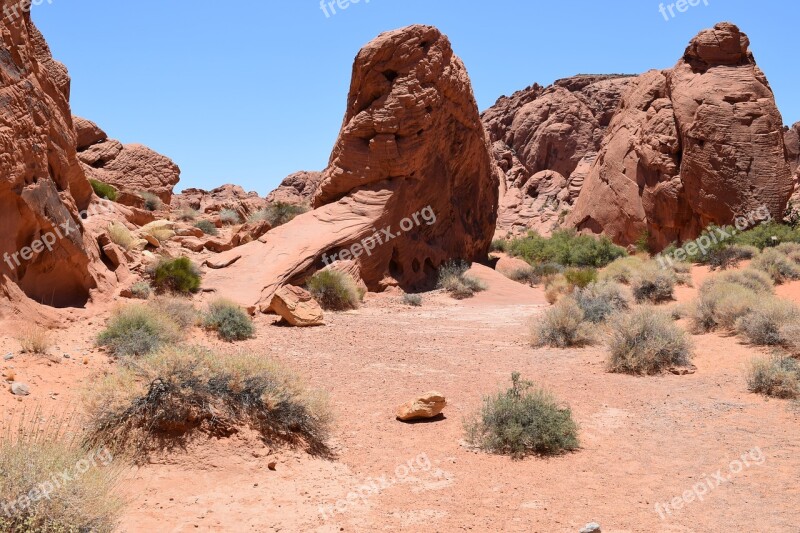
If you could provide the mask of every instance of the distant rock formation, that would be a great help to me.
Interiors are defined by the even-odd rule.
[[[315,194],[318,188],[322,178],[322,172],[306,171],[300,171],[287,176],[275,190],[270,193],[267,197],[267,202],[279,202],[291,204],[310,204],[311,200]]]
[[[646,234],[652,249],[659,249],[676,240],[682,241],[695,238],[708,224],[728,224],[736,217],[765,206],[776,219],[781,218],[793,188],[791,172],[785,154],[782,120],[765,75],[757,66],[749,47],[749,38],[731,23],[720,23],[710,30],[703,31],[691,41],[683,57],[672,70],[649,72],[639,77],[623,96],[619,109],[610,124],[601,150],[586,179],[575,205],[565,224],[591,233],[605,233],[619,244],[630,245]]]
[[[519,234],[531,229],[546,234],[563,221],[565,214],[569,212],[595,159],[605,132],[617,107],[623,93],[636,78],[624,75],[580,75],[560,80],[545,88],[536,84],[509,97],[501,97],[496,104],[481,115],[493,145],[494,156],[502,172],[499,213],[497,228],[499,234]]]
[[[254,241],[228,253],[234,261],[229,267],[210,272],[205,281],[206,288],[222,291],[246,305],[257,305],[263,310],[267,309],[277,288],[288,283],[298,284],[329,262],[346,262],[371,291],[379,291],[394,284],[409,288],[431,284],[440,265],[449,259],[485,260],[495,227],[499,186],[498,175],[465,68],[453,52],[448,39],[434,27],[417,25],[382,34],[362,49],[356,58],[343,126],[312,202],[316,210],[303,214]]]
[[[171,202],[171,208],[175,210],[183,208],[190,208],[204,214],[217,214],[224,209],[230,209],[236,211],[239,215],[241,220],[245,221],[251,215],[266,207],[268,201],[260,196],[255,192],[246,192],[240,185],[227,184],[209,191],[195,188],[184,189],[180,194],[174,195]]]
[[[88,178],[112,185],[119,190],[134,195],[147,191],[157,196],[166,204],[170,203],[174,186],[180,181],[180,169],[171,159],[156,152],[145,146],[137,144],[124,145],[118,141],[108,138],[104,131],[91,121],[78,117],[74,117],[77,142],[78,157]]]

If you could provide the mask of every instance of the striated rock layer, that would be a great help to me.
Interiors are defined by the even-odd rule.
[[[370,290],[377,291],[395,285],[411,288],[432,283],[437,268],[448,259],[485,260],[496,223],[499,181],[465,67],[452,50],[448,39],[434,27],[415,25],[381,35],[362,49],[356,58],[344,122],[329,162],[311,202],[315,209],[268,233],[260,239],[230,252],[242,257],[229,267],[209,273],[205,286],[222,290],[248,305],[259,303],[262,310],[268,307],[277,288],[287,283],[298,283],[330,262],[354,261],[353,269]]]
[[[782,119],[765,76],[755,63],[747,36],[731,23],[720,23],[710,30],[703,31],[691,41],[683,57],[672,70],[649,72],[639,77],[623,96],[619,109],[608,128],[602,148],[587,177],[566,225],[594,233],[606,233],[618,244],[631,245],[643,235],[649,235],[651,249],[659,249],[671,242],[692,239],[708,224],[728,224],[736,217],[766,206],[775,219],[781,218],[793,189],[791,172],[786,160]]]

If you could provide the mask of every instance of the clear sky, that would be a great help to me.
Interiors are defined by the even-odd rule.
[[[95,121],[114,139],[145,144],[177,161],[183,172],[178,189],[190,187],[210,188],[232,182],[265,195],[292,171],[324,169],[342,121],[353,60],[358,50],[380,32],[416,23],[435,25],[450,37],[454,48],[468,68],[480,109],[490,107],[500,95],[510,94],[535,82],[543,84],[578,73],[639,73],[649,69],[670,67],[680,58],[689,40],[700,30],[723,20],[737,23],[750,37],[755,58],[768,77],[787,125],[800,120],[798,52],[796,45],[800,3],[793,1],[699,0],[699,5],[662,16],[657,0],[496,0],[481,2],[446,0],[363,0],[326,16],[317,0],[45,0],[33,9],[33,17],[50,44],[55,57],[68,65],[72,78],[72,112]]]

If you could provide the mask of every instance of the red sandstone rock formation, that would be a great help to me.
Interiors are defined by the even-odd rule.
[[[210,191],[194,188],[186,189],[172,198],[171,205],[172,209],[190,208],[205,214],[216,214],[225,209],[232,209],[238,213],[242,221],[247,220],[248,216],[257,212],[267,206],[268,201],[261,197],[255,192],[246,192],[241,186],[227,184]]]
[[[267,202],[280,202],[292,204],[310,204],[311,200],[315,194],[322,178],[322,172],[305,171],[301,171],[290,175],[285,178],[278,187],[267,196]]]
[[[438,267],[448,259],[484,260],[495,228],[499,180],[465,68],[453,52],[448,39],[435,28],[417,25],[382,34],[362,49],[356,59],[343,127],[313,200],[315,210],[269,232],[259,240],[227,253],[241,257],[228,267],[210,272],[204,286],[221,291],[248,306],[258,304],[263,311],[268,307],[277,288],[288,283],[298,284],[334,257],[343,261],[355,259],[361,278],[372,291],[398,284],[410,288],[432,282]],[[374,245],[367,254],[364,249],[367,243]]]
[[[711,30],[705,30],[692,40],[683,57],[672,70],[652,71],[638,78],[624,95],[618,112],[611,122],[600,152],[583,186],[575,206],[565,223],[586,231],[607,234],[620,244],[632,244],[645,233],[649,234],[651,247],[658,249],[673,241],[695,238],[706,225],[730,223],[735,216],[766,206],[775,218],[781,218],[792,190],[791,172],[785,158],[781,117],[766,78],[748,49],[749,40],[735,25],[721,22]]]
[[[581,75],[556,81],[552,86],[545,88],[535,85],[508,97],[501,97],[494,106],[483,113],[482,119],[493,143],[494,156],[502,171],[498,233],[523,233],[530,228],[546,234],[563,221],[565,212],[569,212],[600,146],[603,135],[616,109],[622,93],[635,78],[628,76]]]

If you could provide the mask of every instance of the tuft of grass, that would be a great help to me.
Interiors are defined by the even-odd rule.
[[[512,388],[492,396],[485,397],[481,411],[465,423],[467,441],[472,445],[492,453],[508,455],[518,459],[533,454],[545,456],[560,454],[579,449],[578,427],[573,419],[570,408],[561,405],[550,392],[521,379],[520,374],[515,372],[512,376]]]
[[[214,236],[218,235],[218,230],[214,223],[208,220],[204,219],[196,222],[194,225],[197,228],[201,230],[204,234]]]
[[[634,275],[645,267],[646,262],[638,256],[626,256],[617,259],[611,263],[600,273],[599,278],[602,280],[608,280],[624,284],[630,284],[633,279]]]
[[[752,361],[746,377],[748,388],[751,392],[782,399],[795,399],[800,398],[800,361],[784,356],[775,356],[770,359],[756,359]]]
[[[164,205],[163,201],[156,195],[146,191],[142,191],[138,194],[144,199],[144,206],[146,210],[151,212],[156,211],[163,209]]]
[[[99,181],[94,179],[89,179],[90,184],[93,188],[94,192],[98,197],[106,199],[112,201],[116,201],[118,198],[118,191],[112,186]]]
[[[160,295],[148,303],[149,306],[169,317],[176,323],[181,330],[186,330],[198,324],[199,318],[198,312],[190,300],[168,295]]]
[[[239,427],[248,426],[259,432],[268,444],[282,443],[305,448],[311,454],[329,455],[327,442],[331,420],[324,396],[305,390],[298,378],[262,354],[239,353],[222,355],[197,347],[170,347],[138,360],[136,365],[123,366],[96,386],[87,397],[87,410],[90,414],[89,443],[106,443],[112,450],[131,453],[137,461],[144,461],[152,451],[183,446],[192,435],[199,433],[215,436],[232,434]]]
[[[595,324],[601,323],[615,313],[628,310],[631,306],[631,298],[622,285],[614,282],[607,281],[592,283],[583,289],[577,288],[573,294],[573,298],[583,312],[586,320]]]
[[[250,222],[257,222],[263,220],[267,221],[273,228],[286,224],[298,216],[309,211],[308,207],[302,205],[298,205],[281,202],[274,202],[263,209],[251,215],[248,220]]]
[[[745,337],[751,344],[759,346],[777,346],[787,344],[788,339],[784,337],[785,328],[790,325],[797,324],[800,319],[800,310],[794,303],[773,297],[759,300],[750,311],[737,320],[735,327],[738,333]]]
[[[569,268],[563,274],[568,284],[572,287],[583,288],[597,281],[598,277],[598,273],[596,269],[592,268]]]
[[[169,315],[163,312],[154,306],[143,304],[133,304],[118,309],[114,312],[97,339],[97,345],[105,347],[113,354],[119,357],[134,356],[141,356],[154,352],[166,345],[180,340],[182,336],[180,325]]]
[[[573,288],[568,282],[566,278],[563,274],[557,274],[555,275],[546,277],[544,282],[545,288],[545,297],[549,304],[554,304],[564,296],[572,292]]]
[[[599,268],[607,265],[616,259],[627,255],[626,251],[622,248],[613,244],[607,237],[596,238],[592,236],[578,234],[573,230],[559,230],[554,232],[550,238],[543,237],[534,232],[530,232],[527,237],[513,240],[508,244],[508,253],[513,256],[520,257],[532,264],[548,262],[553,262],[566,266]]]
[[[533,267],[523,267],[514,270],[506,275],[507,277],[512,280],[532,287],[538,285],[541,281],[541,277],[538,275]]]
[[[645,306],[636,308],[629,313],[618,315],[611,322],[611,334],[608,346],[609,350],[608,368],[610,372],[643,375],[651,375],[660,373],[671,367],[689,366],[691,360],[692,350],[690,341],[685,332],[676,325],[668,314],[654,308]]]
[[[0,530],[13,533],[42,532],[66,533],[81,532],[110,533],[115,530],[124,503],[117,491],[123,467],[106,448],[84,446],[67,427],[69,422],[46,421],[37,410],[30,420],[23,415],[17,424],[10,423],[0,437],[0,500],[4,505],[4,511],[0,515]],[[62,473],[70,475],[70,482],[56,485],[53,478]]]
[[[133,284],[130,289],[131,293],[135,299],[148,300],[151,294],[152,289],[149,283],[145,281],[141,281]]]
[[[317,272],[307,281],[307,289],[324,310],[342,311],[359,308],[363,295],[356,282],[349,274],[339,271],[330,269]]]
[[[200,213],[196,210],[190,207],[184,207],[178,211],[175,218],[180,221],[187,222],[192,222],[196,220]]]
[[[244,310],[234,302],[220,298],[211,302],[203,318],[203,326],[207,329],[215,331],[222,340],[229,342],[245,340],[253,337],[255,333],[255,328],[252,320]]]
[[[473,297],[475,293],[485,291],[487,288],[486,284],[482,281],[466,274],[470,267],[469,263],[461,261],[451,261],[442,265],[439,269],[437,287],[446,291],[455,299],[464,299]]]
[[[172,259],[168,259],[162,257],[156,265],[153,274],[152,283],[157,292],[168,292],[187,294],[197,292],[201,284],[201,277],[199,269],[193,264],[189,258],[183,257]]]
[[[121,223],[117,222],[113,222],[108,225],[107,232],[109,237],[112,242],[126,250],[129,249],[134,240],[133,236],[129,230]]]
[[[221,210],[219,214],[221,220],[223,224],[229,225],[233,225],[241,223],[241,218],[239,214],[235,210],[226,208]]]
[[[534,320],[531,325],[531,344],[535,347],[549,346],[556,348],[563,348],[590,345],[593,340],[589,326],[585,321],[585,314],[573,297],[564,297],[553,306],[544,311],[542,315]]]
[[[20,343],[22,352],[31,354],[46,355],[53,344],[52,339],[48,330],[35,324],[31,324],[23,327],[21,331],[17,334],[16,338]]]
[[[402,300],[404,304],[410,306],[414,307],[418,307],[422,306],[423,301],[421,296],[417,294],[404,294]]]
[[[630,283],[635,298],[638,303],[651,303],[656,304],[674,299],[674,291],[677,281],[674,271],[659,267],[649,262],[646,266],[634,273]]]

